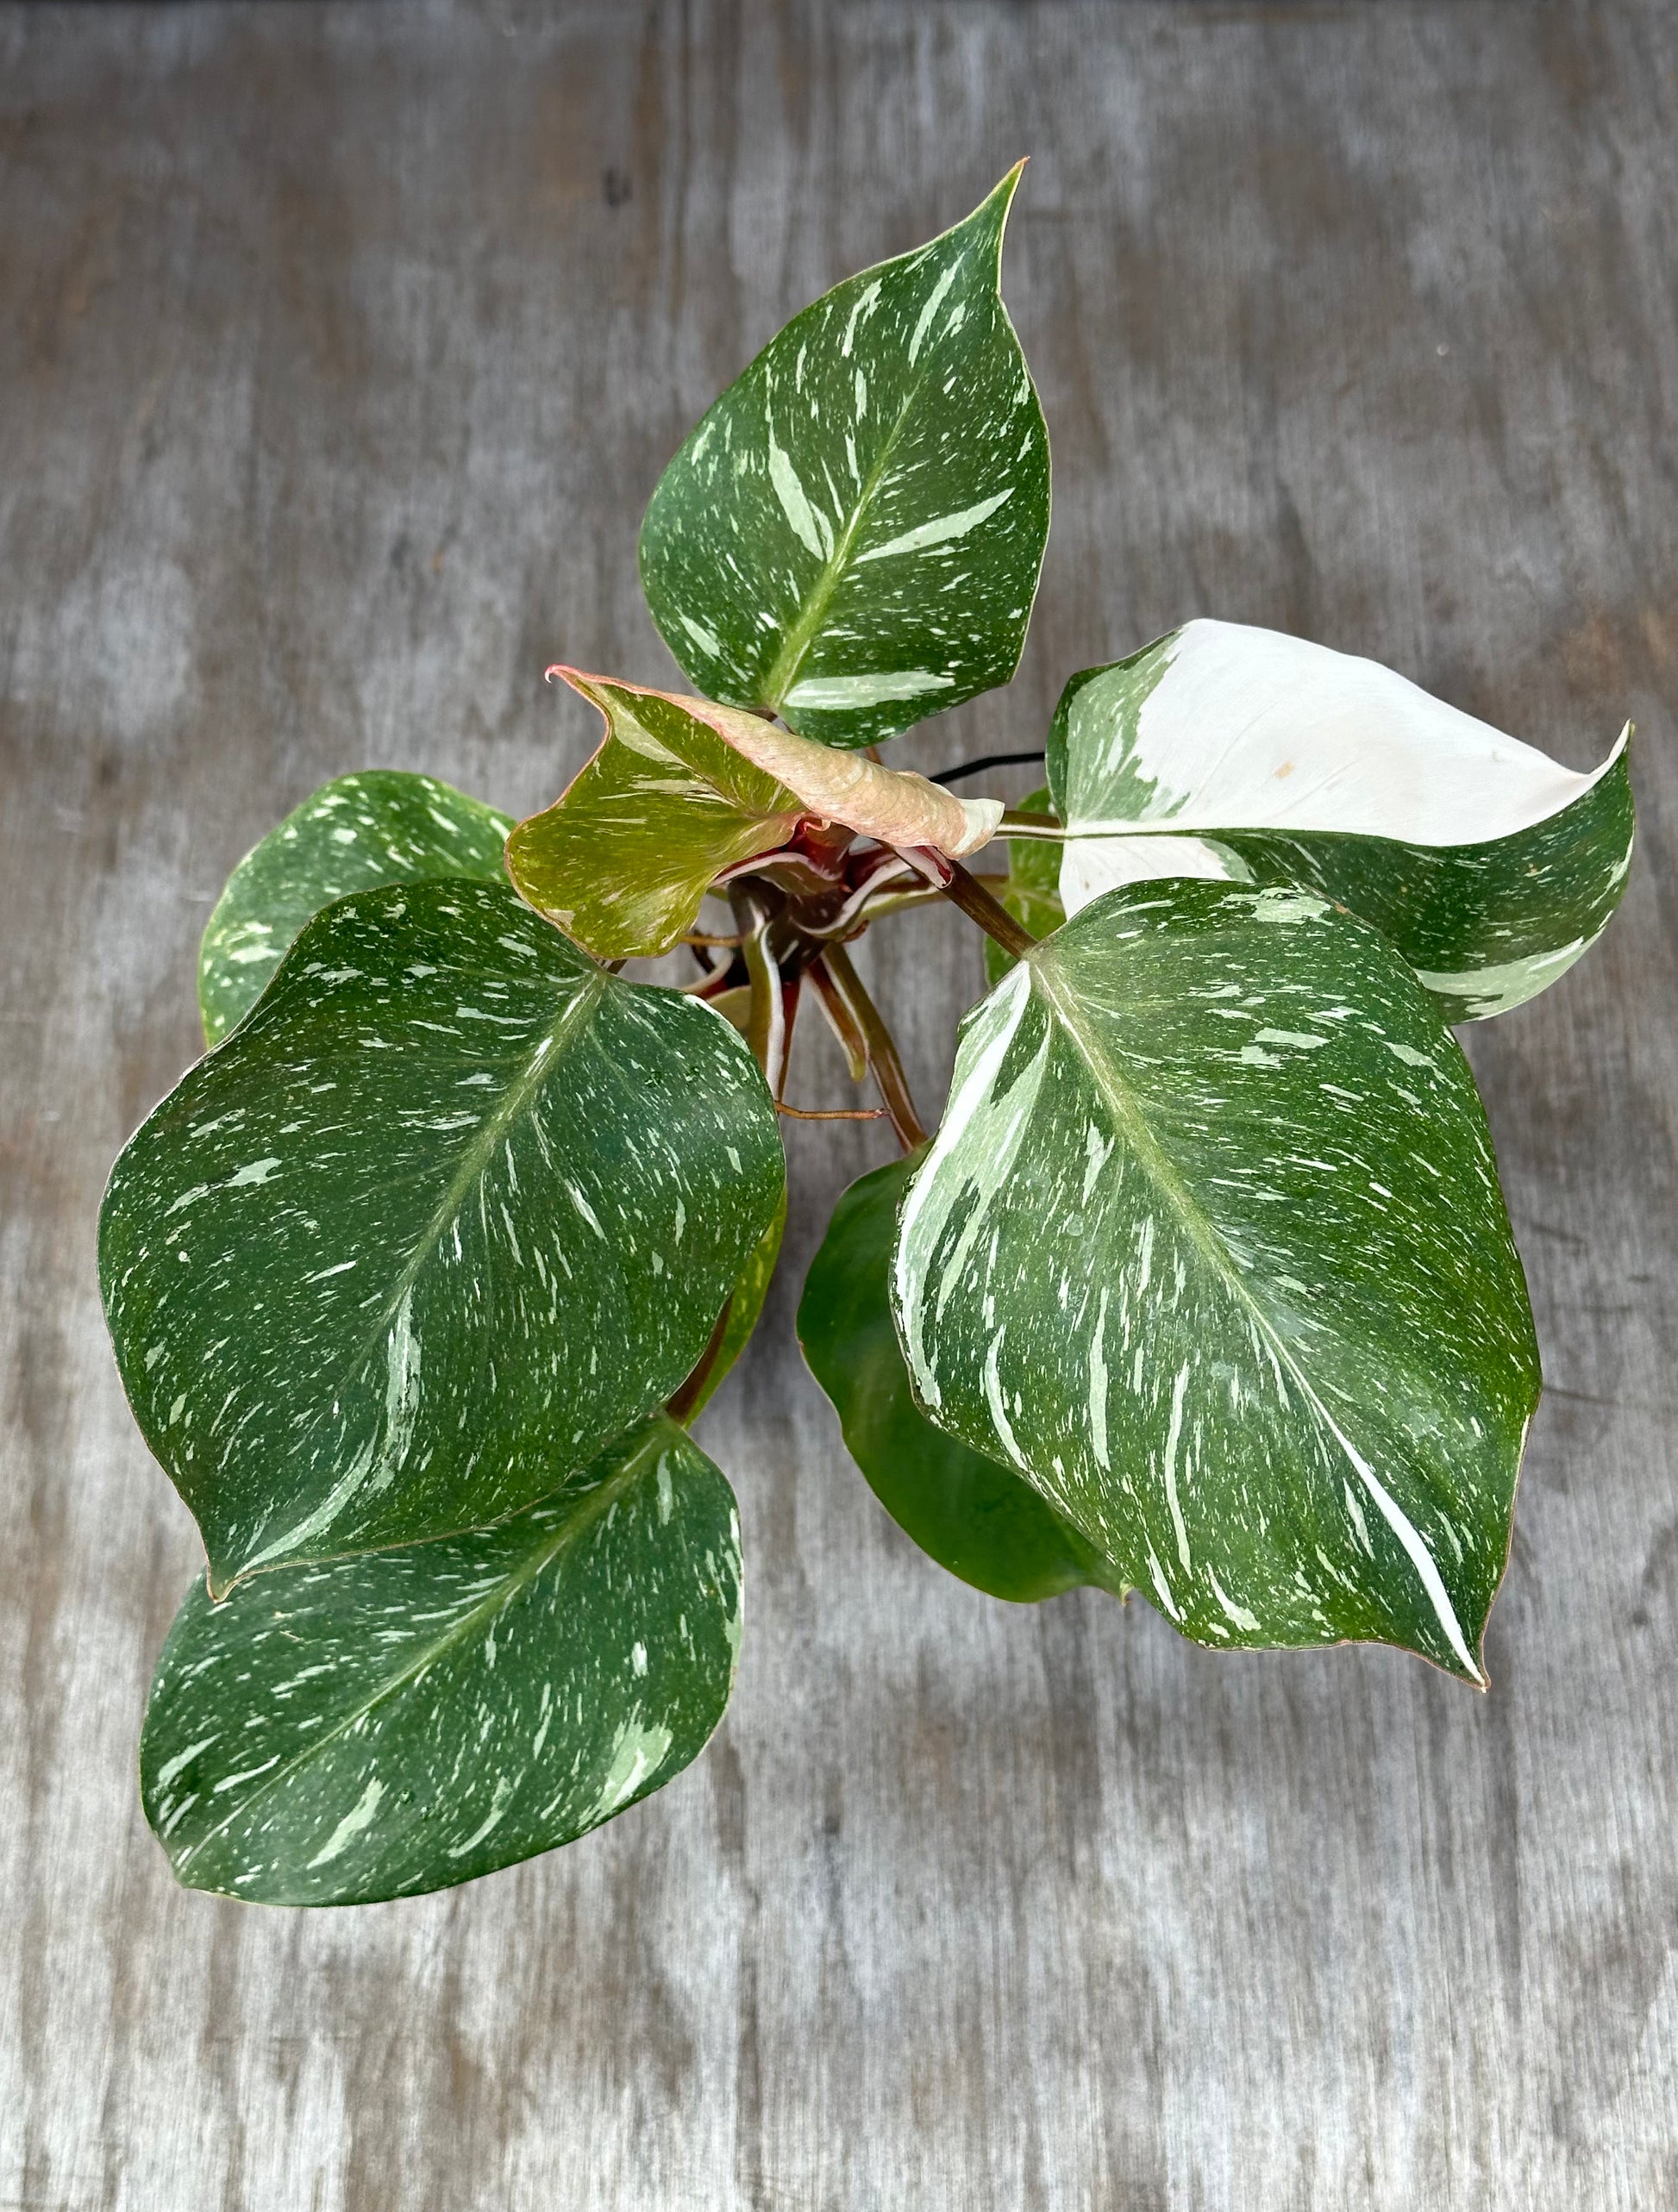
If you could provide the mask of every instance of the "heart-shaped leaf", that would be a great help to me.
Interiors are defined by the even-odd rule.
[[[331,1557],[485,1525],[551,1489],[554,1469],[584,1462],[667,1399],[690,1372],[782,1193],[784,1169],[774,1113],[761,1077],[736,1032],[693,1000],[623,983],[588,961],[504,886],[459,881],[388,888],[341,901],[306,927],[253,1014],[157,1108],[117,1160],[101,1214],[101,1277],[119,1368],[141,1428],[200,1522],[216,1593],[255,1568]]]
[[[889,845],[928,845],[958,857],[973,852],[992,834],[1004,809],[997,801],[965,801],[922,777],[844,754],[735,709],[560,667],[551,670],[599,709],[607,726],[604,742],[554,806],[520,824],[507,845],[507,867],[514,883],[532,903],[602,959],[665,953],[693,925],[706,890],[722,872],[785,844],[803,820],[836,823]]]
[[[449,878],[501,878],[504,842],[513,826],[510,818],[429,776],[379,769],[345,775],[322,785],[250,851],[234,871],[209,921],[201,947],[197,985],[206,1040],[215,1046],[254,1003],[301,928],[316,912],[352,892],[394,883]]]
[[[1635,826],[1623,736],[1600,769],[1584,776],[1431,697],[1389,669],[1274,632],[1197,620],[1124,661],[1074,676],[1063,694],[1049,740],[1049,784],[1069,829],[1091,833],[1067,844],[1059,884],[1068,914],[1118,884],[1174,876],[1311,884],[1374,923],[1399,949],[1452,1022],[1489,1017],[1520,1003],[1562,975],[1599,935],[1622,897]]]
[[[1009,874],[997,893],[1005,909],[1036,938],[1046,936],[1066,918],[1058,888],[1062,847],[1055,842],[1015,838],[1008,840]],[[992,937],[984,940],[986,977],[992,985],[999,982],[1014,964],[1013,959]],[[1019,803],[1023,812],[1049,815],[1054,811],[1047,787],[1030,795]]]
[[[216,1605],[197,1584],[178,1614],[160,1660],[141,1746],[142,1790],[147,1815],[184,1885],[277,1905],[351,1904],[404,1896],[463,1882],[574,1840],[670,1780],[700,1751],[726,1706],[740,1638],[741,1567],[734,1501],[726,1480],[679,1429],[659,1417],[639,1427],[579,1478],[495,1528],[264,1577]]]
[[[939,1425],[975,1449],[1007,1460],[1189,1636],[1212,1644],[1305,1646],[1350,1639],[1395,1642],[1477,1680],[1480,1635],[1506,1557],[1515,1477],[1540,1378],[1531,1317],[1481,1109],[1466,1063],[1433,1003],[1379,933],[1314,894],[1174,880],[1107,893],[1029,953],[966,1026],[945,1120],[905,1203],[894,1268],[893,1303],[917,1397]]]
[[[736,706],[780,714],[791,727],[830,745],[861,747],[1011,678],[1019,659],[1046,543],[1049,500],[1049,447],[1040,407],[999,292],[1001,241],[1018,168],[967,219],[922,248],[849,278],[794,319],[718,399],[668,466],[655,490],[641,532],[641,572],[650,609],[667,644],[698,690]]]
[[[972,1449],[930,1422],[915,1403],[889,1305],[889,1275],[899,1204],[919,1154],[866,1174],[842,1195],[810,1270],[798,1314],[798,1333],[811,1369],[839,1413],[847,1447],[881,1503],[915,1542],[957,1577],[993,1597],[1031,1603],[1087,1583],[1124,1590],[1100,1555],[1012,1468]]]

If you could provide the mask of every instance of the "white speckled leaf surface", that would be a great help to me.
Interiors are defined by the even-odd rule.
[[[1123,661],[1074,676],[1059,703],[1049,743],[1049,784],[1068,827],[1095,833],[1066,844],[1059,885],[1068,914],[1119,884],[1171,877],[1310,884],[1377,925],[1398,947],[1452,1022],[1489,1017],[1523,1003],[1562,975],[1600,934],[1619,903],[1629,872],[1634,825],[1625,734],[1597,771],[1583,775],[1437,699],[1381,665],[1266,629],[1197,619]]]
[[[1312,893],[1172,881],[1110,892],[1029,953],[968,1020],[942,1127],[905,1202],[893,1273],[894,1307],[917,1396],[941,1427],[1016,1467],[1186,1634],[1215,1646],[1392,1641],[1477,1679],[1480,1636],[1506,1558],[1514,1481],[1540,1378],[1531,1317],[1481,1107],[1467,1065],[1430,998],[1375,931]]]
[[[313,915],[345,895],[386,884],[463,876],[499,881],[510,818],[431,777],[404,771],[376,769],[338,777],[318,789],[254,847],[235,868],[206,927],[199,955],[198,990],[207,1042],[216,1045],[256,1001],[298,932]]]
[[[660,478],[642,528],[640,568],[654,620],[696,689],[734,706],[778,712],[791,728],[833,746],[864,747],[1011,678],[1019,659],[1046,543],[1049,499],[1049,442],[1037,397],[999,291],[1003,230],[1020,171],[1015,169],[969,217],[924,247],[848,278],[792,320],[714,404]]]
[[[504,886],[456,881],[365,891],[331,908],[304,929],[257,1009],[161,1103],[118,1158],[101,1212],[100,1275],[120,1371],[141,1428],[200,1522],[217,1592],[243,1572],[480,1527],[530,1501],[665,1401],[692,1367],[784,1188],[776,1119],[761,1075],[736,1034],[706,1008],[672,992],[629,984],[595,966]]]
[[[214,1605],[201,1582],[189,1593],[160,1656],[140,1755],[145,1808],[182,1884],[257,1902],[292,1904],[353,1903],[409,1895],[472,1878],[575,1839],[673,1778],[700,1750],[727,1705],[741,1634],[741,1559],[733,1495],[721,1473],[673,1422],[655,1415],[556,1492],[495,1528],[261,1578]]]

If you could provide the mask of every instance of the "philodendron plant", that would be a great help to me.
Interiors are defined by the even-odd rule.
[[[713,406],[659,481],[639,541],[647,598],[692,694],[560,668],[603,720],[599,749],[551,807],[521,823],[418,773],[355,773],[317,790],[237,866],[204,935],[199,989],[210,1051],[147,1119],[116,1162],[101,1217],[101,1281],[121,1375],[142,1433],[197,1518],[209,1559],[163,1649],[141,1746],[145,1810],[184,1884],[272,1903],[351,1903],[456,1884],[579,1836],[675,1776],[723,1714],[740,1650],[742,1565],[733,1495],[690,1430],[758,1317],[781,1238],[787,1059],[800,1008],[828,1022],[885,1117],[904,1153],[844,1195],[803,1291],[798,1334],[863,1474],[911,1538],[980,1591],[1030,1602],[1082,1584],[1143,1598],[1210,1649],[1387,1641],[1475,1684],[1540,1371],[1483,1109],[1449,1024],[1501,1013],[1555,981],[1602,930],[1626,879],[1633,826],[1624,747],[1581,776],[1368,662],[1276,634],[1202,619],[1068,683],[1046,739],[1046,787],[1017,809],[951,789],[987,760],[927,780],[880,763],[880,744],[1012,675],[1037,584],[1050,511],[1047,433],[998,285],[1013,172],[955,229],[831,291],[774,339]],[[963,1025],[948,1109],[930,1136],[847,947],[877,921],[942,898],[986,933],[992,989]],[[698,975],[675,987],[627,979],[622,966],[687,946]]]

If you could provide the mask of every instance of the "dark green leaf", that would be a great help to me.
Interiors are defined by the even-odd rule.
[[[811,1370],[839,1413],[848,1447],[882,1504],[910,1536],[949,1571],[991,1596],[1018,1602],[1038,1601],[1085,1583],[1124,1588],[1097,1553],[1011,1468],[969,1448],[929,1422],[915,1403],[889,1306],[889,1274],[899,1202],[920,1154],[866,1174],[842,1197],[807,1278],[797,1319],[799,1338]]]
[[[259,1578],[215,1605],[200,1582],[184,1603],[160,1658],[140,1751],[145,1811],[185,1885],[273,1904],[347,1904],[404,1896],[461,1883],[575,1839],[672,1779],[703,1747],[727,1704],[740,1638],[741,1568],[734,1499],[724,1478],[681,1431],[661,1416],[642,1425],[562,1489],[494,1528]]]
[[[641,532],[641,569],[650,608],[666,641],[698,690],[735,706],[780,713],[791,728],[833,746],[863,747],[1010,678],[1018,661],[1046,542],[1049,502],[1048,442],[1039,405],[999,291],[1003,229],[1019,172],[1014,170],[964,222],[917,251],[848,279],[794,319],[715,403],[660,479]]]
[[[234,871],[206,928],[200,952],[198,988],[206,1040],[216,1045],[255,1003],[300,929],[316,913],[345,895],[387,884],[463,877],[499,881],[510,818],[431,778],[405,772],[380,770],[348,774],[322,785],[253,848]]]
[[[905,1203],[893,1275],[893,1300],[917,1396],[939,1424],[974,1448],[1005,1459],[1189,1636],[1214,1644],[1305,1646],[1349,1639],[1393,1641],[1477,1680],[1479,1640],[1506,1556],[1516,1472],[1540,1380],[1531,1322],[1482,1112],[1466,1064],[1432,1002],[1377,932],[1312,893],[1168,881],[1107,894],[1030,952],[966,1026],[945,1121]]]
[[[784,1172],[774,1113],[761,1077],[735,1031],[692,999],[627,984],[594,966],[504,887],[455,881],[363,892],[329,909],[304,930],[258,1007],[158,1108],[116,1162],[101,1216],[101,1276],[120,1372],[141,1429],[200,1522],[216,1592],[254,1568],[322,1559],[487,1524],[553,1487],[553,1470],[585,1461],[666,1400],[691,1370],[781,1196]]]
[[[1068,913],[1118,884],[1175,876],[1313,886],[1374,923],[1395,944],[1451,1022],[1489,1017],[1524,1002],[1563,974],[1600,934],[1622,897],[1635,826],[1623,738],[1600,770],[1583,776],[1442,703],[1381,665],[1266,630],[1197,620],[1122,662],[1076,675],[1066,688],[1049,738],[1049,777],[1069,828],[1087,833],[1067,845],[1059,884]]]

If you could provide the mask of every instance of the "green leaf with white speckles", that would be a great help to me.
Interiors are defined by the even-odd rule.
[[[1124,1587],[1099,1554],[1013,1468],[973,1450],[930,1422],[915,1403],[888,1303],[890,1265],[899,1203],[919,1156],[915,1154],[866,1174],[842,1196],[807,1278],[798,1315],[798,1336],[811,1370],[839,1414],[848,1448],[882,1505],[911,1539],[949,1572],[989,1595],[1015,1602],[1036,1602],[1082,1584]]]
[[[661,478],[642,528],[640,564],[649,606],[664,638],[698,690],[735,706],[777,712],[795,731],[847,748],[881,740],[1011,678],[1018,662],[1046,543],[1049,502],[1049,447],[1040,407],[999,292],[1001,243],[1017,168],[962,222],[922,248],[849,278],[792,320],[715,403]]]
[[[198,991],[206,1040],[215,1046],[255,1003],[300,929],[316,912],[346,895],[385,884],[461,877],[499,881],[510,818],[429,776],[380,769],[345,775],[322,785],[256,845],[235,867],[207,924],[199,956]]]
[[[997,893],[1005,909],[1036,938],[1041,939],[1060,926],[1065,916],[1058,887],[1061,847],[1049,841],[1014,838],[1008,840],[1009,865],[1007,878]],[[1000,981],[1014,964],[1013,959],[993,938],[984,939],[986,978],[993,985]],[[1021,811],[1048,814],[1055,811],[1046,786],[1019,802]]]
[[[291,1905],[350,1904],[407,1896],[463,1882],[574,1840],[671,1780],[700,1751],[727,1705],[740,1637],[741,1566],[734,1497],[722,1474],[678,1428],[661,1416],[642,1425],[554,1494],[491,1529],[261,1578],[214,1605],[201,1582],[188,1594],[160,1657],[140,1750],[145,1811],[183,1884],[250,1901]]]
[[[1600,769],[1584,776],[1432,697],[1388,669],[1274,632],[1198,620],[1123,661],[1073,677],[1058,707],[1049,743],[1049,780],[1069,828],[1087,833],[1066,845],[1059,885],[1069,914],[1115,884],[1172,876],[1311,885],[1374,923],[1397,946],[1452,1022],[1486,1018],[1517,1006],[1563,975],[1606,927],[1624,890],[1632,853],[1633,807],[1623,737]]]
[[[362,892],[329,909],[304,929],[254,1012],[162,1102],[117,1160],[101,1213],[101,1281],[122,1378],[142,1431],[200,1522],[216,1590],[256,1568],[332,1557],[487,1524],[552,1488],[554,1469],[585,1460],[666,1400],[692,1370],[782,1193],[784,1168],[774,1112],[761,1075],[738,1034],[700,1003],[604,973],[503,886],[452,881]]]
[[[1109,892],[1030,952],[966,1025],[944,1122],[905,1203],[893,1269],[893,1305],[917,1397],[937,1424],[975,1449],[1006,1459],[1186,1634],[1215,1647],[1390,1641],[1477,1680],[1480,1640],[1506,1555],[1517,1471],[1540,1379],[1531,1321],[1482,1112],[1467,1065],[1431,999],[1380,934],[1312,893],[1169,880]]]

